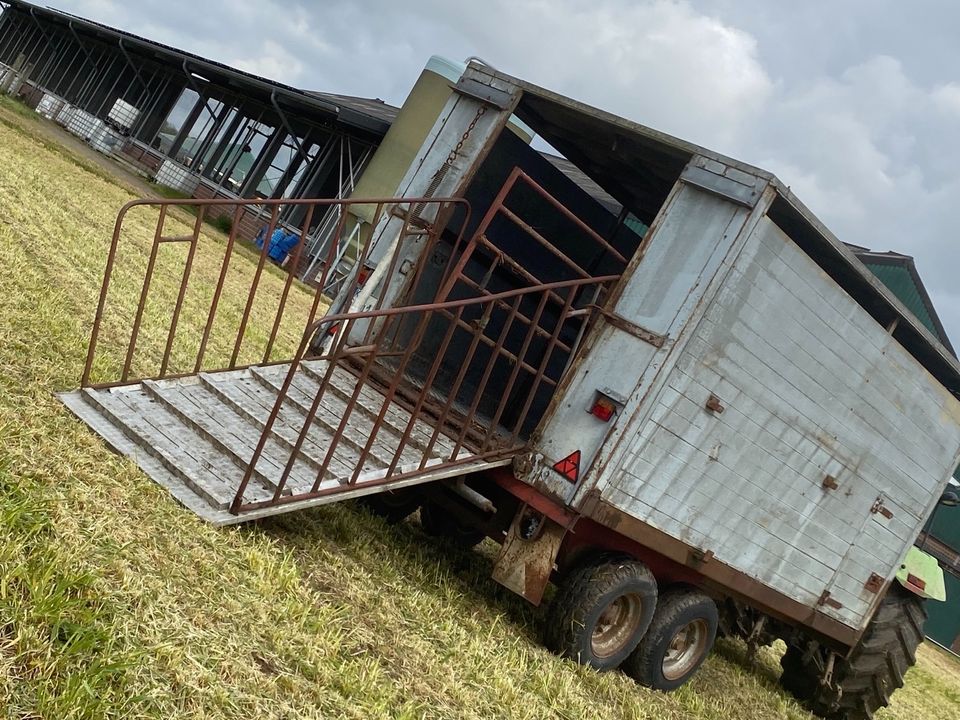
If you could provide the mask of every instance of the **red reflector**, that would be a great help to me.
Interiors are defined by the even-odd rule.
[[[921,590],[925,590],[925,581],[912,574],[908,574],[907,579],[907,583]]]
[[[577,450],[565,458],[557,462],[552,468],[558,472],[571,482],[576,483],[579,477],[579,468],[581,457],[581,452]]]
[[[609,399],[602,397],[597,399],[590,411],[595,416],[605,422],[609,421],[612,418],[616,411],[616,405]]]

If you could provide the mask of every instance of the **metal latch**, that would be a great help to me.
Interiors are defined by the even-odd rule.
[[[884,501],[882,496],[878,496],[872,505],[870,510],[871,514],[878,514],[878,513],[887,519],[892,519],[894,515],[892,511],[884,506]]]
[[[822,484],[822,488],[830,490],[836,490],[839,486],[835,477],[829,474],[824,477]]]

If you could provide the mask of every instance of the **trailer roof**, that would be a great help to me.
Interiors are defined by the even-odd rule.
[[[543,88],[476,63],[471,63],[471,71],[490,75],[517,86],[523,91],[515,114],[608,193],[648,224],[653,220],[682,171],[695,154],[711,158],[768,180],[778,194],[768,214],[802,249],[884,327],[891,328],[894,338],[952,393],[960,398],[960,364],[952,353],[799,199],[789,188],[771,173]]]

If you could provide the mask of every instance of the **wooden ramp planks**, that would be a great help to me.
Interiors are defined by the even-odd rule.
[[[327,366],[315,362],[299,370],[277,417],[244,496],[245,503],[263,502],[273,498],[287,463],[294,457],[282,494],[288,497],[309,493],[323,469],[319,490],[332,494],[282,504],[235,515],[228,511],[271,413],[290,366],[276,365],[141,383],[106,389],[84,389],[60,395],[65,405],[118,452],[133,459],[152,479],[170,491],[180,502],[208,522],[223,525],[449,477],[510,462],[472,460],[468,449],[459,450],[456,459],[466,464],[454,467],[442,466],[450,459],[455,442],[441,432],[435,439],[423,473],[392,482],[381,483],[394,459],[400,439],[409,431],[407,443],[392,474],[411,473],[418,468],[435,433],[432,426],[395,403],[390,405],[359,472],[355,472],[386,398],[372,385],[363,385],[357,393],[357,401],[334,452],[323,467],[328,451],[357,387],[357,379],[343,367],[334,369],[313,422],[307,427],[300,448],[294,451]]]

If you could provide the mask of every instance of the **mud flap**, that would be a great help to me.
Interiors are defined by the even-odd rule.
[[[540,604],[562,542],[567,529],[545,516],[541,515],[525,505],[516,515],[508,532],[493,570],[492,577],[495,581],[523,597],[536,606]]]

